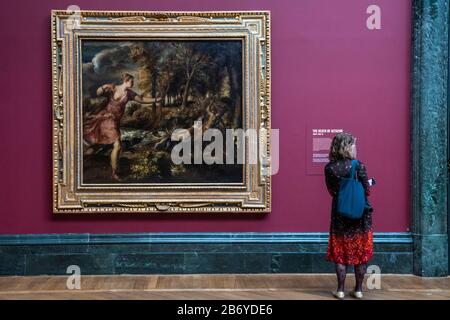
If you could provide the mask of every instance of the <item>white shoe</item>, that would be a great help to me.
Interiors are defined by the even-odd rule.
[[[351,290],[350,295],[353,297],[357,299],[361,299],[363,298],[363,294],[362,291],[352,291]]]
[[[344,299],[345,297],[345,293],[342,291],[332,291],[332,295],[336,298],[340,300]]]

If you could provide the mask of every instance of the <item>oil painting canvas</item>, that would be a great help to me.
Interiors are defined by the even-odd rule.
[[[201,124],[203,133],[209,129],[219,129],[225,137],[225,130],[242,128],[242,40],[154,41],[112,41],[86,40],[82,42],[83,148],[83,183],[113,183],[216,182],[243,182],[243,164],[199,164],[189,163],[174,164],[170,157],[174,143],[171,138],[175,129],[193,130],[195,123]]]

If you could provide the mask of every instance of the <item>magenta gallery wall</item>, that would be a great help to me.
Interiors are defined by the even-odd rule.
[[[369,175],[377,178],[377,186],[373,188],[371,199],[374,208],[374,226],[376,232],[406,232],[410,224],[409,193],[410,178],[409,128],[410,79],[411,5],[409,0],[348,0],[344,1],[324,0],[227,0],[132,0],[122,1],[100,0],[48,1],[17,0],[3,3],[0,15],[0,77],[2,92],[1,100],[0,203],[0,234],[39,233],[196,232],[327,232],[330,212],[330,197],[325,188],[323,175],[311,169],[311,129],[341,128],[357,136],[358,158],[366,164]],[[278,174],[273,177],[272,213],[264,215],[214,214],[177,214],[77,216],[53,216],[51,208],[51,68],[50,45],[50,9],[65,9],[73,3],[85,10],[271,10],[272,46],[272,127],[280,129],[280,161]],[[370,30],[366,27],[367,7],[376,3],[381,9],[381,30]]]

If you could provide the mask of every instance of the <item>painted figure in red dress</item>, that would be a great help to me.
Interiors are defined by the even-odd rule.
[[[104,145],[112,144],[113,148],[111,154],[111,172],[113,180],[120,180],[117,174],[118,165],[118,161],[122,147],[120,129],[120,122],[125,110],[125,107],[128,101],[133,100],[139,103],[148,104],[156,102],[156,99],[148,96],[142,96],[131,90],[134,84],[134,77],[128,73],[122,74],[122,83],[119,85],[109,84],[105,84],[98,88],[96,92],[98,96],[104,96],[108,99],[106,105],[99,111],[89,115],[84,120],[83,128],[84,130],[83,135],[84,139],[88,146],[85,152],[85,155],[93,154],[95,145]]]

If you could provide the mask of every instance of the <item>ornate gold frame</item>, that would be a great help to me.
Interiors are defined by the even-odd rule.
[[[52,53],[53,139],[53,211],[58,214],[71,213],[128,212],[270,212],[271,204],[270,152],[270,16],[268,11],[220,12],[132,12],[110,11],[81,11],[77,13],[78,25],[73,25],[73,13],[61,10],[53,10],[51,20],[52,40],[51,49]],[[244,184],[198,184],[100,185],[88,188],[81,185],[79,165],[80,126],[78,86],[80,82],[79,65],[79,49],[80,39],[89,38],[114,39],[122,38],[195,38],[238,38],[243,40],[244,129],[258,129],[258,164],[244,164]],[[250,151],[246,143],[246,155]]]

